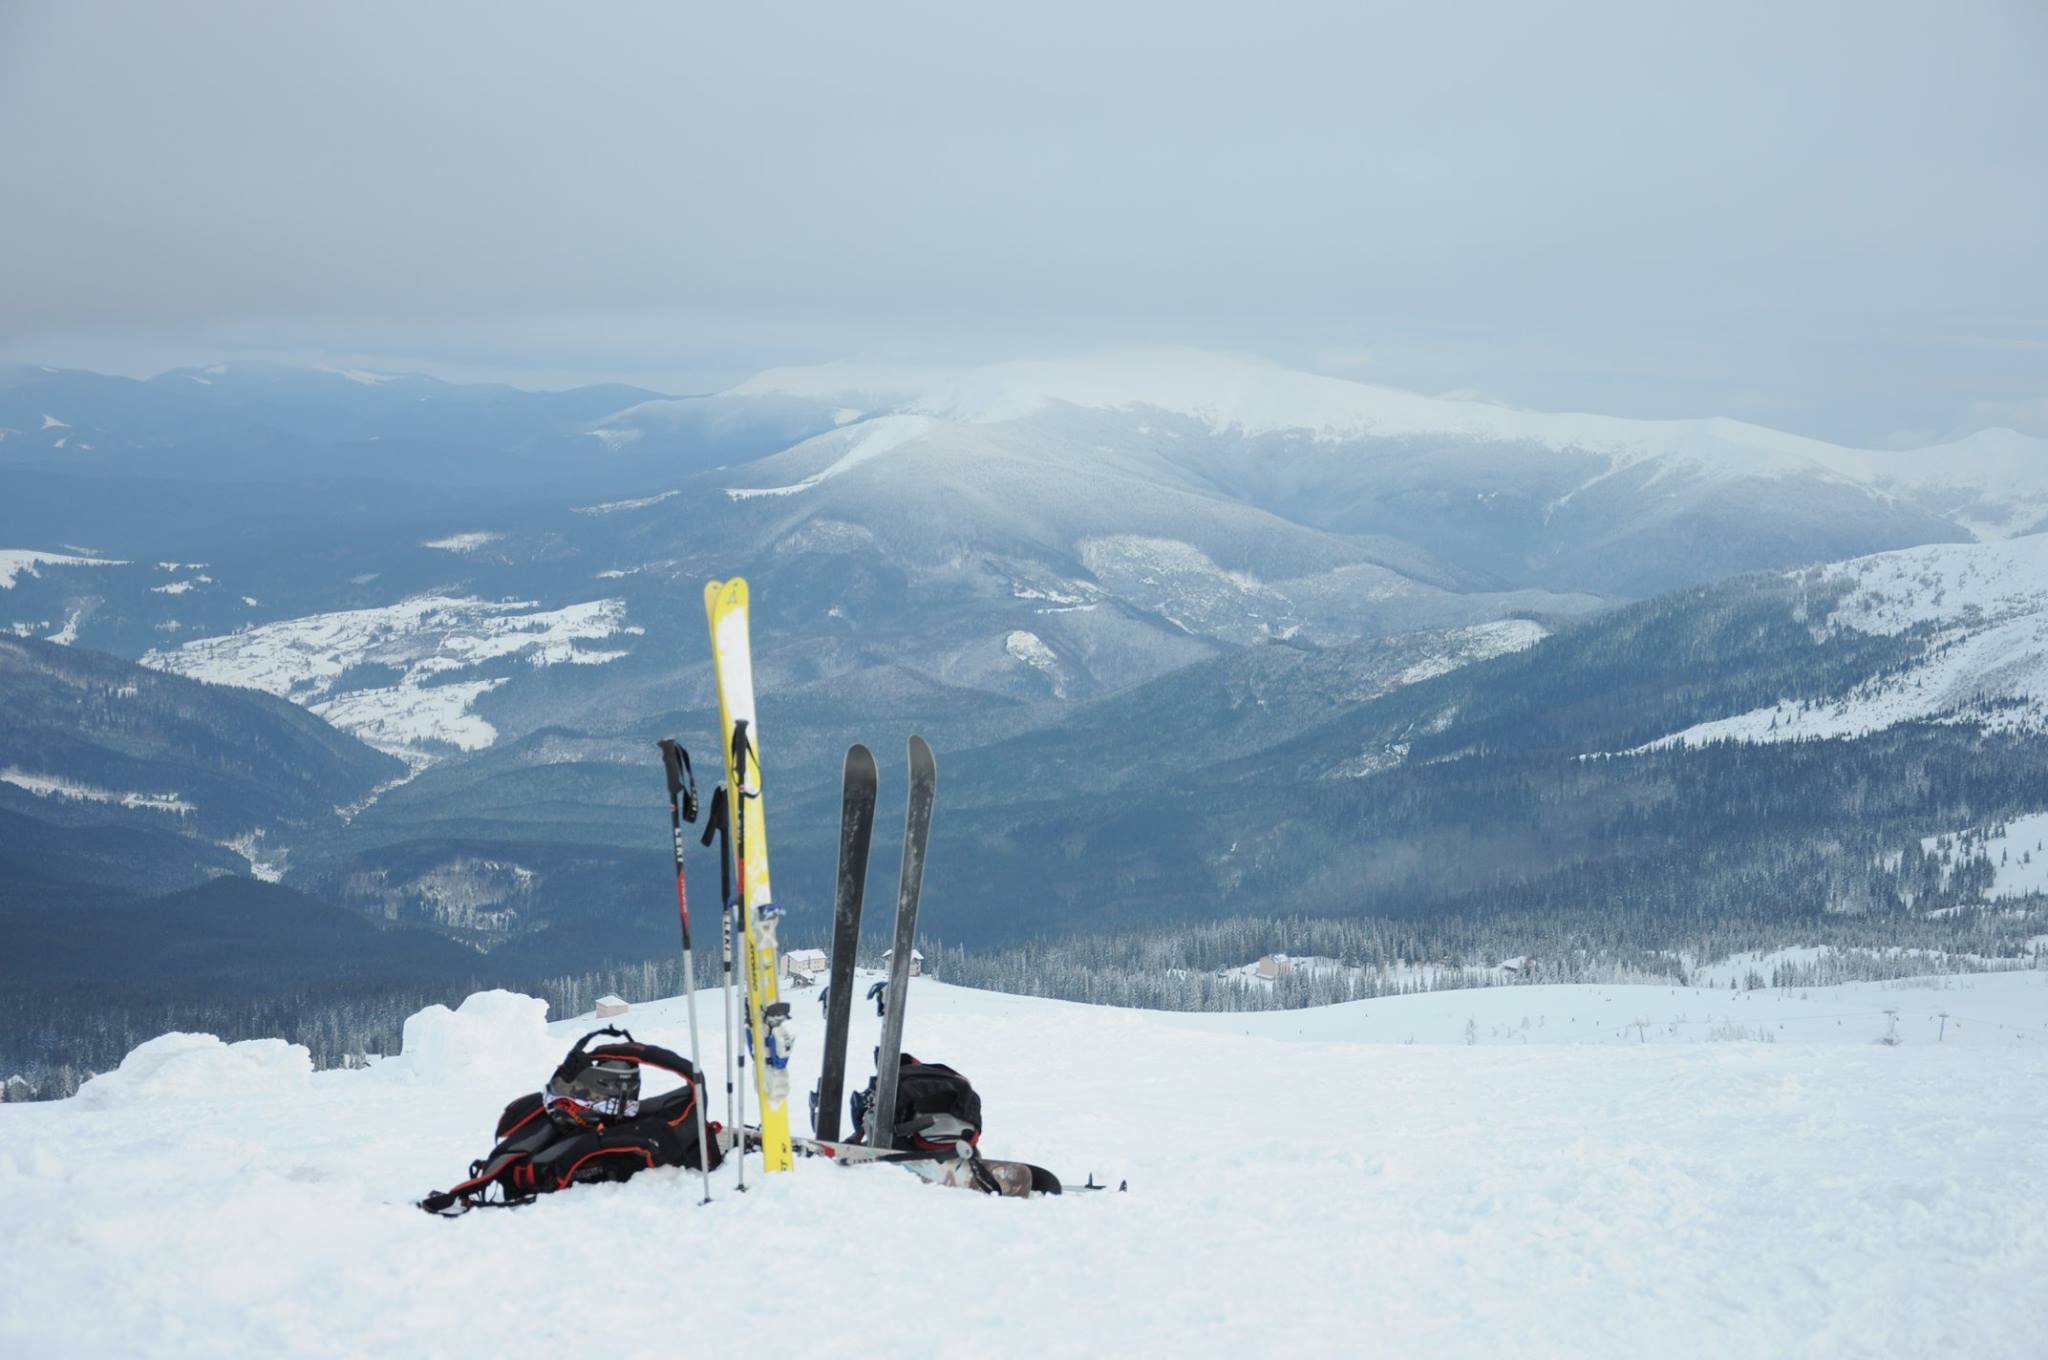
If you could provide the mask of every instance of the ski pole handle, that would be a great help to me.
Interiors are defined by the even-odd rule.
[[[671,803],[684,821],[695,823],[698,813],[698,796],[693,770],[687,750],[672,739],[664,738],[659,741]]]

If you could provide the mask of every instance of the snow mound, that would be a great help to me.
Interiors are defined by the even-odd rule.
[[[404,1022],[401,1057],[377,1069],[415,1082],[471,1084],[483,1079],[523,1088],[535,1087],[562,1057],[562,1043],[548,1034],[546,1001],[502,989],[471,994],[456,1010],[436,1004],[414,1014]]]
[[[279,1039],[255,1039],[229,1044],[210,1034],[172,1032],[134,1048],[114,1071],[93,1077],[81,1086],[75,1099],[86,1109],[112,1109],[173,1102],[210,1103],[226,1096],[266,1095],[285,1096],[309,1084],[313,1066],[308,1048]]]

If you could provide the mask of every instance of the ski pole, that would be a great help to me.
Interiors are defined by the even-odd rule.
[[[726,785],[720,783],[714,791],[701,844],[708,846],[718,838],[721,887],[721,908],[723,1007],[726,1042],[725,1082],[727,1099],[728,1123],[734,1140],[739,1191],[744,1191],[744,1127],[736,1080],[739,1047],[734,1001],[733,896],[729,808]]]
[[[731,912],[741,951],[751,951],[746,854],[746,814],[745,721],[735,722],[729,771],[727,810],[734,875]],[[742,1063],[749,1056],[756,1058],[756,1082],[760,1081],[759,1055],[754,1049],[753,1019],[754,993],[753,953],[744,953],[745,968],[740,981],[740,1015],[746,1027],[744,1041],[738,1045]],[[757,1114],[764,1119],[764,1175],[765,1171],[765,1098],[759,1098]],[[744,1129],[742,1125],[740,1177],[744,1177]],[[741,1082],[740,1099],[743,1110],[745,1081]]]
[[[686,884],[682,825],[685,820],[694,823],[699,812],[696,785],[687,751],[672,739],[662,739],[659,743],[663,758],[671,811],[675,872],[681,934],[684,989],[690,1036],[690,1056],[696,1088],[694,1099],[704,1203],[710,1203],[708,1128],[704,1106],[709,1084],[704,1080],[697,1010],[694,993],[694,967]]]

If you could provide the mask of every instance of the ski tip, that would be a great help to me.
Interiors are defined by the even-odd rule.
[[[878,768],[874,754],[865,744],[855,743],[848,748],[845,759],[845,770],[850,771],[862,770],[872,772]]]
[[[936,763],[935,756],[928,742],[919,734],[912,734],[908,740],[908,748],[909,760],[913,768],[923,767],[935,771]]]

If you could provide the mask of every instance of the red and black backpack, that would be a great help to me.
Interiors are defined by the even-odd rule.
[[[488,1156],[471,1163],[469,1178],[450,1190],[432,1193],[418,1203],[426,1211],[452,1217],[475,1207],[515,1207],[579,1182],[624,1180],[644,1169],[663,1166],[697,1168],[718,1166],[722,1155],[715,1135],[707,1148],[699,1146],[696,1103],[703,1098],[703,1081],[690,1062],[671,1050],[634,1041],[629,1033],[607,1026],[580,1039],[557,1069],[546,1090],[520,1096],[506,1106],[496,1125],[496,1144]],[[669,1072],[683,1081],[680,1087],[643,1100],[639,1096],[639,1074],[646,1069]],[[592,1040],[606,1035],[622,1041],[587,1048]]]

